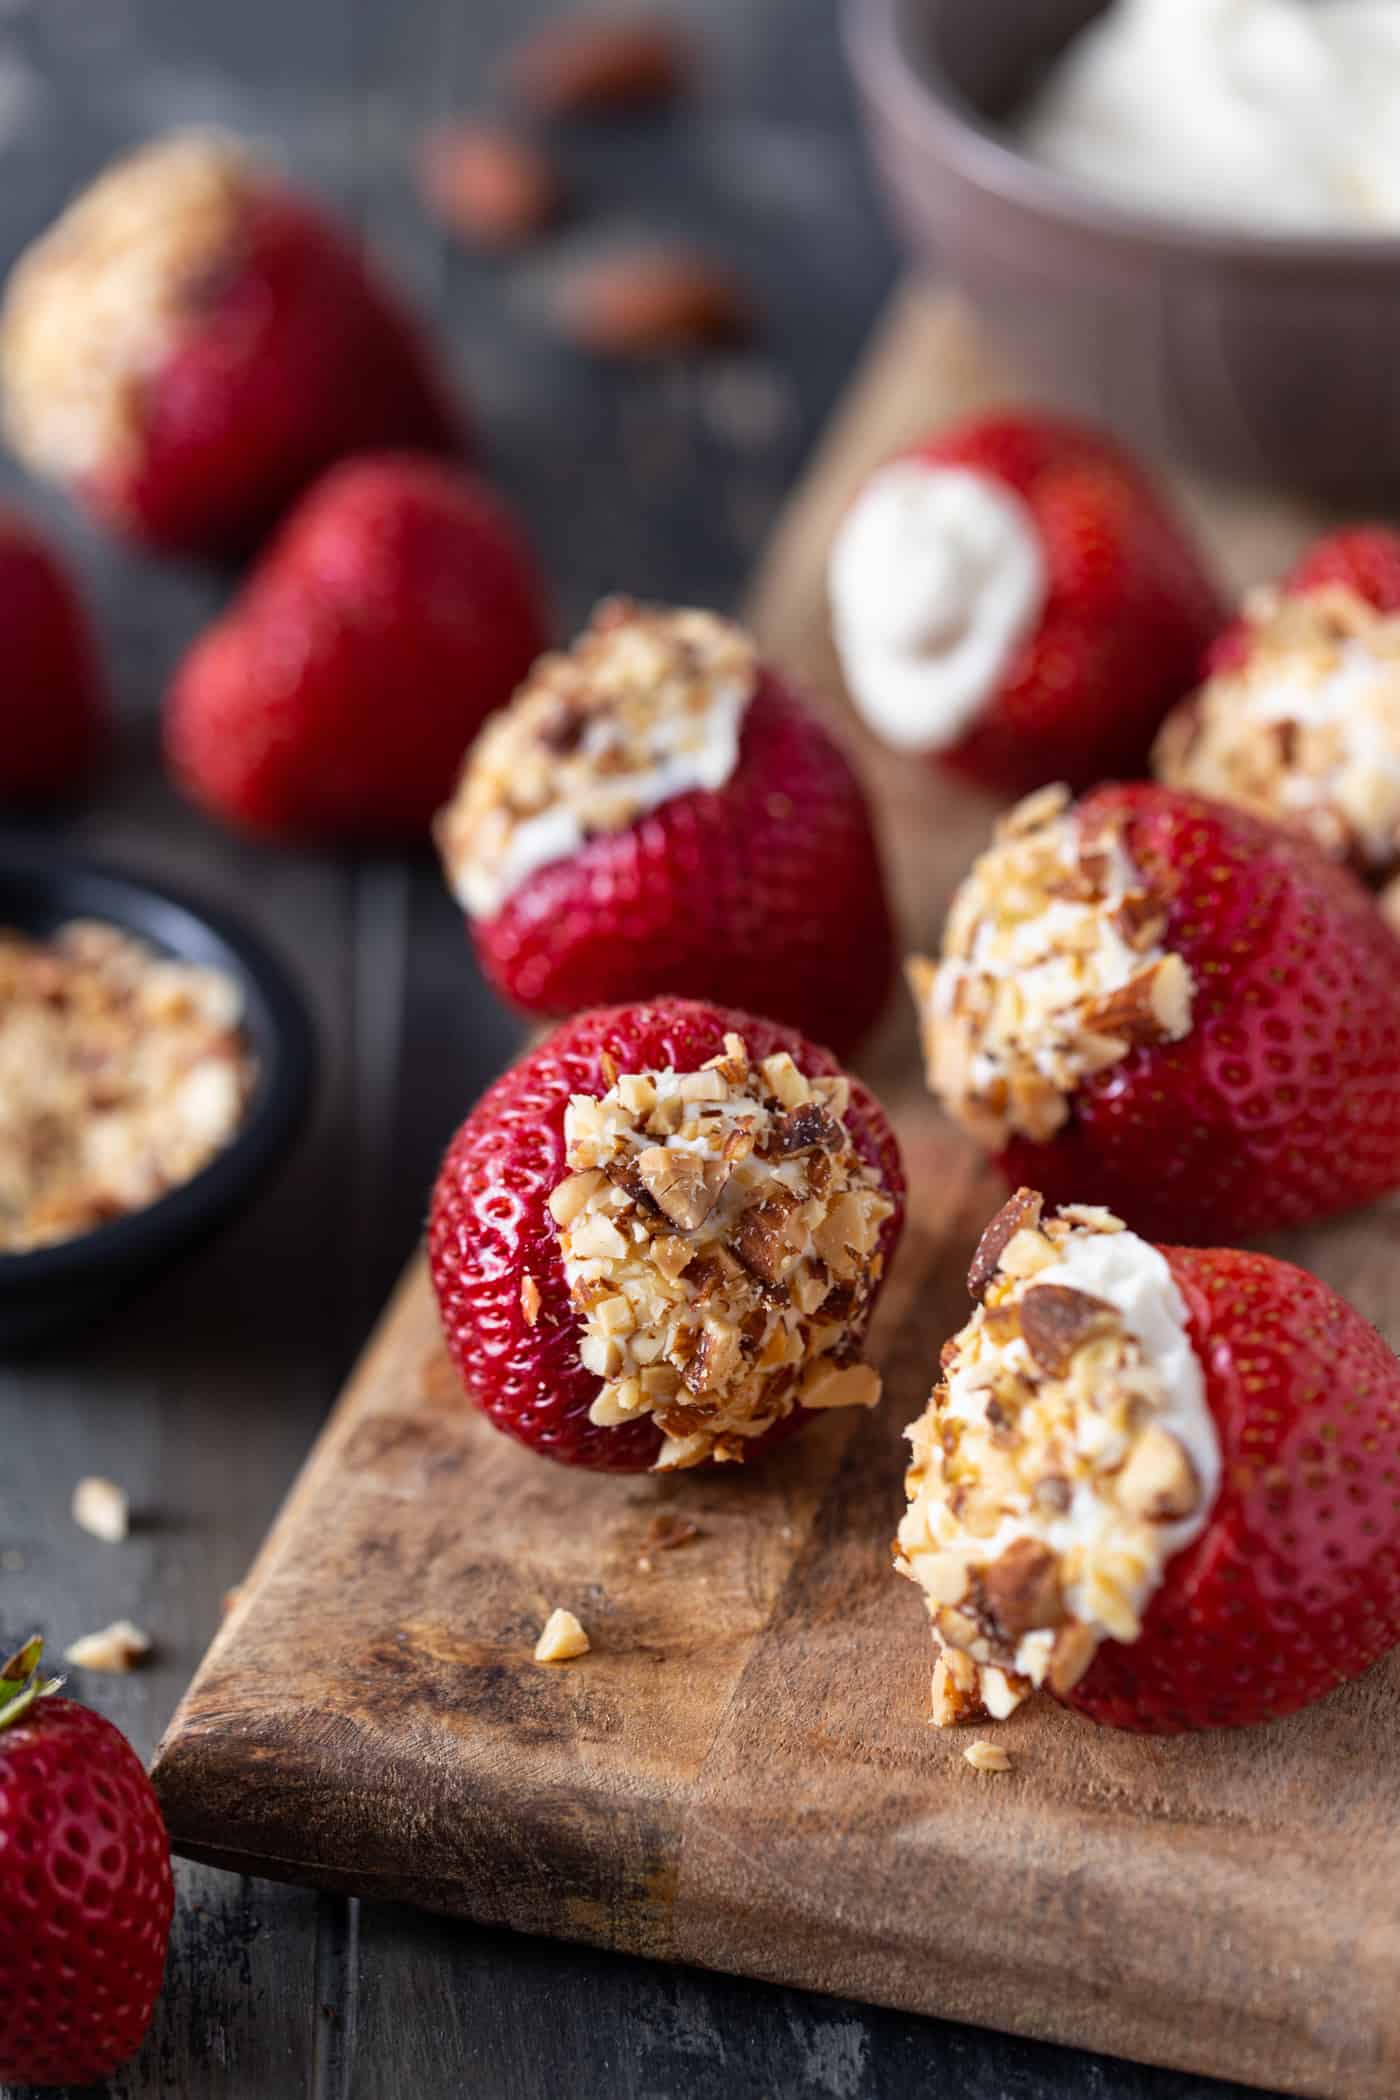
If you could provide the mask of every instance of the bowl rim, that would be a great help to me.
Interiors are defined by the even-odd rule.
[[[308,1107],[317,1060],[314,1032],[304,1000],[288,970],[267,945],[235,915],[177,884],[147,877],[109,861],[70,853],[64,847],[0,833],[0,884],[21,881],[54,898],[63,916],[101,918],[181,960],[181,949],[163,944],[142,921],[141,910],[181,919],[222,954],[209,960],[236,977],[251,1009],[245,1020],[259,1064],[248,1109],[233,1138],[196,1174],[143,1207],[65,1240],[23,1251],[0,1251],[0,1299],[94,1280],[104,1270],[116,1278],[133,1268],[147,1266],[227,1216],[267,1173],[296,1137]],[[71,912],[62,902],[75,891]]]
[[[1400,235],[1338,232],[1295,234],[1201,223],[1122,205],[1030,158],[982,118],[935,68],[917,65],[907,45],[903,27],[911,0],[842,0],[841,22],[848,63],[861,85],[885,106],[887,113],[973,186],[1031,214],[1082,234],[1170,254],[1184,261],[1228,258],[1238,263],[1297,266],[1342,275],[1372,268],[1393,271],[1400,260]]]

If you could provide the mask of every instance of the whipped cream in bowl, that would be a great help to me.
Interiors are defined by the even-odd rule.
[[[833,635],[852,700],[875,733],[896,749],[927,753],[948,749],[968,731],[1003,681],[1017,650],[1039,620],[1048,592],[1047,564],[1036,525],[1022,500],[988,474],[906,457],[880,468],[857,496],[834,538],[827,572]]]
[[[1064,50],[1015,126],[1017,141],[1031,159],[1118,204],[1162,217],[1281,235],[1340,236],[1400,232],[1400,11],[1391,0],[1114,0]]]

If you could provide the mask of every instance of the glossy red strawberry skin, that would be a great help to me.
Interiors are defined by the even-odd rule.
[[[270,185],[260,188],[244,213],[235,247],[191,294],[191,317],[176,346],[145,385],[136,452],[87,478],[82,493],[104,521],[163,550],[206,555],[245,552],[322,470],[352,453],[390,447],[454,454],[466,446],[465,425],[415,324],[346,233],[311,203]]]
[[[428,1235],[430,1265],[447,1346],[469,1395],[499,1429],[558,1462],[609,1472],[638,1472],[652,1467],[664,1439],[649,1418],[609,1428],[591,1424],[587,1414],[601,1384],[577,1360],[582,1328],[569,1298],[548,1196],[568,1176],[562,1123],[571,1093],[606,1093],[605,1054],[619,1071],[696,1070],[722,1051],[726,1032],[741,1034],[754,1061],[785,1049],[808,1077],[836,1074],[838,1061],[790,1028],[747,1014],[681,998],[585,1013],[568,1022],[508,1070],[483,1097],[453,1138],[434,1189]],[[853,1080],[847,1126],[862,1157],[875,1167],[896,1207],[880,1242],[888,1270],[903,1226],[904,1182],[896,1141],[881,1108],[859,1081]],[[752,1446],[753,1456],[789,1434],[807,1418],[800,1408]],[[521,1303],[521,1283],[528,1274],[539,1289],[538,1317],[529,1325]]]
[[[1365,1671],[1400,1639],[1400,1365],[1384,1340],[1328,1286],[1291,1265],[1258,1253],[1170,1248],[1163,1249],[1187,1304],[1192,1344],[1205,1373],[1208,1401],[1223,1451],[1222,1485],[1207,1525],[1195,1541],[1170,1561],[1135,1643],[1106,1643],[1067,1703],[1109,1726],[1154,1733],[1257,1724],[1290,1714]]]
[[[0,1732],[0,2082],[84,2086],[109,2074],[135,2051],[145,2034],[161,1986],[173,1903],[169,1844],[155,1795],[135,1752],[115,1727],[93,1711],[66,1699],[48,1696]]]
[[[1105,777],[1144,771],[1154,735],[1171,706],[1197,683],[1206,653],[1225,617],[1221,598],[1184,528],[1139,466],[1111,439],[1079,425],[1045,416],[1006,414],[963,424],[912,451],[911,458],[986,474],[1023,499],[1039,533],[1048,568],[1049,593],[1037,627],[1022,643],[1000,687],[961,741],[938,755],[940,763],[998,793],[1019,796],[1057,779],[1079,789]]]
[[[0,641],[5,663],[0,699],[0,797],[17,801],[45,798],[77,785],[90,771],[105,735],[107,705],[95,645],[83,606],[57,558],[25,521],[13,512],[0,510]]]
[[[504,704],[548,639],[544,594],[529,548],[500,502],[480,480],[436,462],[390,453],[345,462],[319,481],[290,516],[232,608],[199,639],[177,671],[166,707],[165,738],[169,769],[194,801],[237,828],[277,838],[347,840],[422,836],[452,787],[464,752],[489,711]]]
[[[765,671],[746,712],[736,770],[719,790],[677,795],[620,832],[595,835],[576,856],[541,869],[518,888],[495,917],[473,922],[473,939],[484,971],[505,998],[526,1013],[544,1017],[670,993],[769,1013],[845,1054],[868,1032],[888,997],[894,968],[894,935],[876,838],[864,791],[845,754],[777,675]]]
[[[1314,1221],[1375,1199],[1400,1185],[1400,944],[1353,875],[1328,861],[1312,843],[1222,805],[1163,786],[1104,786],[1079,805],[1081,827],[1120,813],[1126,820],[1125,845],[1152,889],[1169,903],[1163,945],[1186,960],[1196,985],[1191,1031],[1181,1042],[1136,1049],[1077,1089],[1068,1125],[1045,1145],[1014,1138],[1000,1161],[1011,1182],[1041,1188],[1049,1201],[1106,1203],[1143,1236],[1207,1244]]]

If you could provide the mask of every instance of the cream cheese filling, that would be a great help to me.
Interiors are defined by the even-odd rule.
[[[934,753],[958,742],[1002,684],[1017,649],[1038,622],[1049,589],[1045,556],[1035,523],[1021,499],[986,473],[901,459],[879,470],[856,498],[837,532],[829,558],[828,585],[833,634],[851,698],[876,734],[897,749]]]
[[[934,1718],[942,1722],[1007,1713],[1039,1685],[1072,1689],[1104,1639],[1132,1642],[1169,1561],[1201,1533],[1219,1490],[1223,1462],[1200,1365],[1191,1343],[1186,1308],[1164,1256],[1104,1211],[1073,1206],[1043,1221],[1039,1198],[1022,1191],[983,1236],[992,1246],[981,1305],[945,1354],[945,1375],[911,1434],[909,1506],[898,1534],[897,1567],[924,1589],[939,1651]]]

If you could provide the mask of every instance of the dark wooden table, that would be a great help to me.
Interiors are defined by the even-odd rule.
[[[676,116],[572,133],[562,146],[580,212],[554,243],[508,271],[452,253],[416,209],[407,167],[425,123],[489,99],[489,59],[540,0],[8,0],[0,10],[0,257],[7,259],[114,149],[174,123],[212,123],[262,138],[356,219],[420,300],[479,407],[493,470],[528,518],[570,625],[610,588],[722,605],[732,599],[892,280],[895,260],[868,191],[827,0],[690,0],[706,63],[692,107]],[[257,923],[297,971],[320,1025],[322,1072],[314,1124],[282,1180],[237,1229],[99,1330],[7,1368],[0,1379],[0,1634],[42,1629],[55,1646],[126,1614],[158,1641],[150,1667],[125,1679],[90,1676],[75,1686],[149,1752],[414,1239],[443,1140],[517,1038],[476,977],[459,921],[429,864],[283,853],[240,845],[196,820],[164,786],[156,753],[156,709],[169,668],[226,588],[217,579],[121,554],[3,464],[0,481],[67,545],[88,583],[115,668],[125,733],[117,769],[67,827],[75,844],[200,887]],[[111,2093],[248,2100],[446,2100],[446,2096],[807,2096],[827,2100],[920,2094],[972,2100],[1186,2100],[1227,2088],[720,1977],[683,1973],[183,1866],[166,1992],[148,2045]],[[684,369],[606,372],[559,348],[539,320],[550,272],[568,252],[619,228],[679,228],[730,255],[758,287],[766,319],[758,348]],[[77,1532],[67,1512],[75,1478],[108,1473],[130,1489],[140,1528],[117,1550]]]

